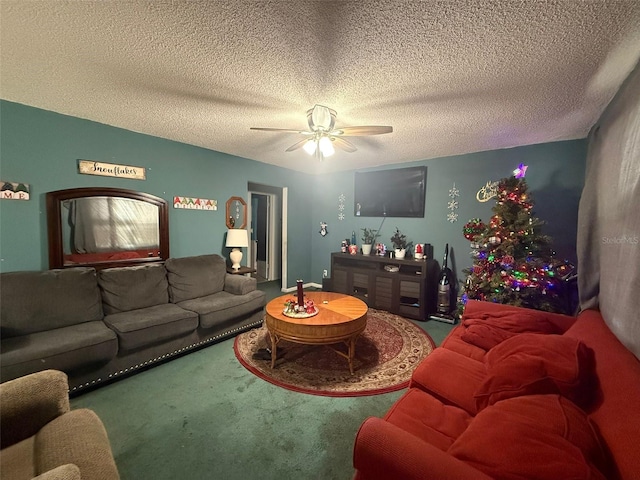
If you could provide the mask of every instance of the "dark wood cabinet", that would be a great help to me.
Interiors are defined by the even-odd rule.
[[[352,255],[344,253],[332,253],[331,262],[331,291],[352,295],[366,302],[369,307],[385,310],[413,319],[425,320],[436,310],[437,278],[439,270],[438,264],[433,260],[398,259],[371,255]]]

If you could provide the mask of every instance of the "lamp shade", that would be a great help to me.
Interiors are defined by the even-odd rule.
[[[243,229],[229,229],[227,233],[226,242],[226,247],[248,247],[248,235],[247,230]]]

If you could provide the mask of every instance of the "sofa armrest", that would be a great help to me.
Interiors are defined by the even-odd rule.
[[[226,273],[225,281],[224,286],[224,291],[233,294],[239,295],[243,295],[251,292],[257,289],[257,280],[251,277],[247,277],[243,275],[232,274]]]
[[[0,417],[1,443],[2,449],[34,435],[46,424],[70,410],[68,391],[68,379],[65,373],[55,370],[45,370],[2,383],[0,387],[0,402],[2,409]]]
[[[491,478],[469,465],[459,460],[430,444],[384,420],[376,417],[368,417],[361,426],[357,434],[353,455],[353,464],[358,472],[358,478],[365,479],[387,479],[396,478],[406,480],[423,480],[429,478],[444,480],[472,479],[477,480],[491,480]]]
[[[66,464],[47,471],[42,474],[35,477],[31,480],[82,480],[81,474],[79,468],[74,464]]]

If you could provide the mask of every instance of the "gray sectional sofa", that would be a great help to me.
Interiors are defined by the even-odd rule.
[[[96,272],[93,268],[79,267],[38,272],[3,272],[0,282],[0,329],[0,378],[2,382],[41,370],[54,369],[67,372],[71,393],[111,380],[214,342],[261,324],[265,302],[265,294],[257,289],[255,279],[227,273],[224,259],[217,255],[171,258],[162,263],[104,269]]]

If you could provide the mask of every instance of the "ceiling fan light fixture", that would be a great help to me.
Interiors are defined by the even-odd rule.
[[[307,154],[312,155],[315,153],[317,147],[315,139],[309,139],[308,141],[304,143],[303,148]]]
[[[319,143],[319,148],[324,157],[328,157],[334,154],[335,150],[333,146],[330,138],[326,136],[322,136],[324,137],[321,137],[318,143]]]
[[[334,127],[335,123],[336,111],[321,105],[316,105],[307,112],[309,126],[312,131],[331,131]]]
[[[389,126],[352,126],[335,128],[336,111],[325,106],[316,104],[313,108],[307,111],[307,118],[310,130],[301,130],[266,127],[249,127],[253,130],[275,131],[300,134],[306,137],[298,141],[284,151],[292,152],[302,148],[309,155],[314,156],[321,161],[326,157],[334,155],[336,147],[349,153],[357,151],[356,147],[342,137],[388,134],[393,132],[393,128]]]

